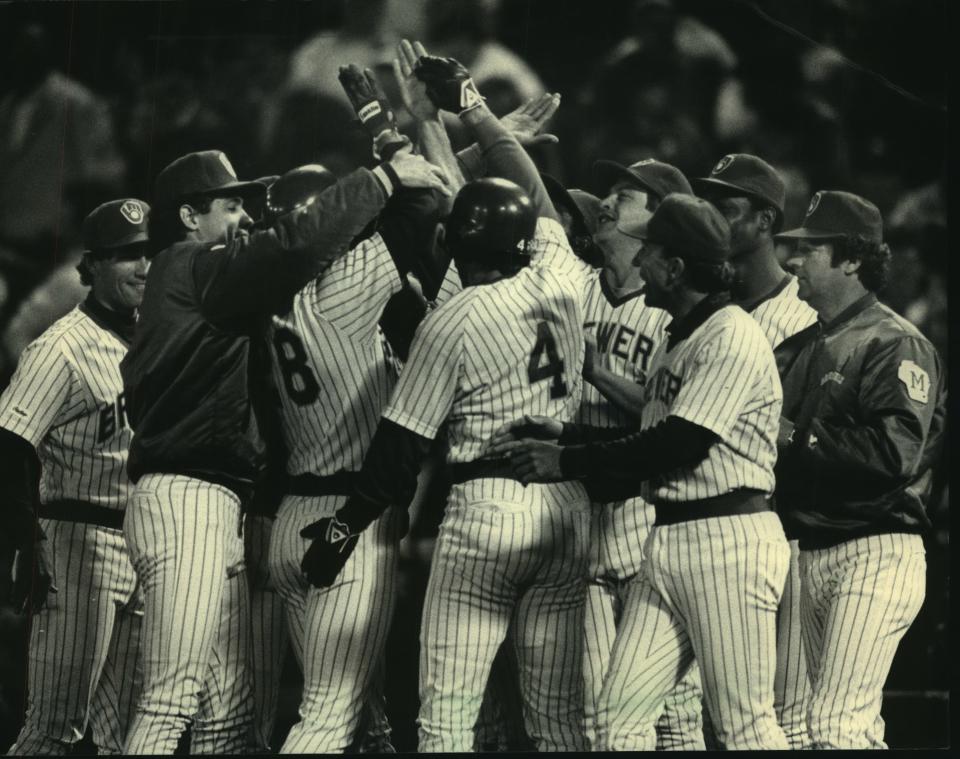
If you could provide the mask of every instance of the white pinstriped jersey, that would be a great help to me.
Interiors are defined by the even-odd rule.
[[[586,283],[584,329],[595,336],[598,358],[603,366],[614,374],[644,385],[654,352],[665,338],[664,330],[671,317],[665,310],[647,306],[642,291],[618,300],[604,284],[602,269],[592,273]],[[625,580],[640,571],[643,544],[653,521],[653,509],[640,496],[593,508],[589,554],[591,577],[612,576]],[[581,404],[577,414],[577,422],[599,427],[634,426],[637,421],[613,405],[590,382],[585,382]]]
[[[708,457],[692,469],[675,472],[647,483],[650,499],[655,501],[680,502],[722,495],[739,488],[750,488],[772,493],[774,485],[773,469],[776,459],[776,442],[782,405],[782,389],[771,346],[758,324],[739,306],[727,305],[714,312],[687,337],[668,350],[666,339],[655,355],[645,390],[645,403],[642,414],[642,428],[647,429],[674,415],[713,431],[721,440],[709,449]]]
[[[657,347],[664,338],[664,328],[671,318],[666,311],[645,305],[645,297],[641,292],[616,301],[604,284],[602,270],[597,270],[587,279],[584,300],[584,330],[595,335],[598,355],[602,366],[619,376],[644,385],[650,366],[650,362]],[[591,384],[585,383],[581,405],[577,415],[577,422],[600,427],[628,426],[636,422],[612,404]]]
[[[801,331],[815,322],[817,318],[816,311],[798,297],[798,282],[795,276],[789,275],[784,287],[771,297],[762,301],[748,312],[757,322],[766,335],[772,347],[776,348],[782,341]]]
[[[281,397],[284,436],[289,455],[287,470],[290,475],[309,473],[326,476],[341,470],[358,471],[396,380],[396,363],[388,359],[378,322],[388,299],[402,287],[397,269],[381,236],[376,233],[333,263],[322,275],[309,283],[295,296],[291,312],[273,319],[271,334],[273,375]]]
[[[526,414],[542,414],[566,421],[573,419],[581,399],[584,346],[582,327],[583,267],[572,251],[558,222],[541,217],[533,243],[531,265],[511,277],[493,283],[466,288],[427,316],[415,335],[410,356],[384,417],[422,436],[433,439],[446,422],[449,447],[449,463],[471,462],[481,457],[490,437],[499,427]],[[525,494],[521,483],[497,478],[496,499],[522,503],[536,496]],[[582,499],[582,485],[566,482],[561,488]],[[467,499],[484,497],[473,490]]]
[[[130,489],[126,466],[132,431],[127,422],[119,364],[129,348],[117,335],[95,323],[79,306],[55,323],[24,350],[10,384],[0,397],[0,425],[36,446],[42,465],[40,500],[44,503],[62,499],[77,500],[117,510],[125,509]]]

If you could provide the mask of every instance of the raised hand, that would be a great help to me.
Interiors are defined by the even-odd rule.
[[[355,63],[340,67],[338,78],[354,109],[363,127],[373,139],[375,157],[389,158],[393,153],[409,144],[409,140],[398,132],[394,113],[388,99],[370,69],[360,69]]]
[[[425,48],[419,41],[411,43],[403,39],[398,46],[398,57],[393,60],[393,68],[404,106],[417,121],[426,121],[435,120],[438,116],[439,110],[430,99],[427,93],[426,86],[414,73],[414,69],[419,58],[427,55]]]
[[[463,65],[453,58],[443,58],[426,55],[418,58],[413,71],[418,79],[425,84],[427,95],[436,107],[457,114],[470,110],[484,103],[469,72]]]
[[[547,143],[556,143],[560,140],[553,134],[539,134],[541,130],[558,109],[561,97],[559,93],[546,93],[537,97],[532,98],[515,110],[501,118],[501,124],[508,129],[523,147]]]
[[[388,161],[403,186],[413,188],[423,188],[437,190],[449,198],[452,194],[447,176],[441,168],[427,161],[423,156],[406,151],[399,151]]]

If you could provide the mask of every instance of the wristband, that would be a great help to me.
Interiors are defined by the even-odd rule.
[[[386,161],[380,165],[387,177],[393,185],[394,190],[395,190],[403,186],[401,181],[396,171],[388,161]]]

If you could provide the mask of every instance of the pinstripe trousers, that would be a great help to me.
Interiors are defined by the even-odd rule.
[[[623,628],[614,645],[609,671],[600,696],[596,723],[599,750],[653,750],[656,744],[655,721],[669,692],[681,680],[694,660],[699,664],[706,703],[721,746],[727,749],[786,749],[788,745],[773,708],[773,685],[776,662],[776,613],[788,569],[789,549],[777,514],[767,513],[711,518],[653,527],[645,547],[646,560],[644,577],[632,585],[625,604]]]
[[[799,549],[797,541],[790,541],[790,564],[786,582],[777,617],[777,667],[774,687],[775,705],[778,721],[784,731],[791,749],[797,750],[811,748],[811,743],[807,726],[807,712],[811,690],[803,642],[800,607],[801,603],[801,588],[799,562]]]
[[[195,754],[244,753],[250,749],[252,738],[252,690],[250,668],[249,594],[243,561],[243,543],[240,533],[239,498],[225,487],[178,475],[149,474],[140,479],[127,507],[124,530],[133,563],[142,586],[145,604],[143,635],[144,688],[124,750],[130,754],[172,754],[191,720],[191,752]]]
[[[540,751],[587,751],[583,715],[582,643],[587,541],[589,537],[589,514],[586,500],[581,504],[542,503],[538,505],[491,502],[460,503],[450,500],[440,529],[427,586],[421,629],[419,744],[420,752],[471,751],[474,745],[474,730],[494,657],[510,630],[517,663],[527,733]]]
[[[343,753],[354,743],[361,727],[380,734],[379,744],[386,749],[388,727],[383,711],[382,662],[396,597],[397,559],[403,512],[393,507],[365,530],[334,585],[320,590],[309,585],[299,566],[310,541],[300,536],[301,528],[332,514],[346,502],[347,496],[333,495],[316,497],[285,496],[273,527],[269,563],[272,576],[285,605],[292,646],[304,674],[304,690],[297,721],[281,748],[281,753]]]
[[[83,738],[89,721],[99,754],[120,754],[140,685],[138,660],[143,602],[136,588],[136,577],[120,530],[59,520],[40,519],[40,524],[48,539],[42,544],[57,592],[48,595],[46,605],[31,621],[28,661],[28,699],[25,723],[10,753],[14,755],[64,755]]]
[[[804,639],[812,685],[808,725],[813,748],[866,749],[885,749],[884,722],[881,716],[882,690],[900,641],[919,612],[926,593],[926,556],[920,535],[885,534],[848,541],[826,549],[800,551],[800,569],[802,581],[801,611]]]
[[[278,710],[281,672],[288,647],[288,639],[285,614],[282,601],[269,570],[268,555],[274,519],[265,515],[247,514],[244,521],[245,559],[250,590],[251,650],[255,747],[258,752],[268,753]]]

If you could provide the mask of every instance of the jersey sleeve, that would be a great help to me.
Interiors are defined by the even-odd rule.
[[[40,339],[28,346],[21,357],[15,373],[9,385],[0,397],[0,426],[18,435],[37,447],[52,427],[84,410],[82,394],[71,392],[76,377],[57,342]]]
[[[877,477],[908,478],[916,475],[925,461],[931,429],[941,426],[933,423],[936,416],[945,416],[944,381],[941,361],[933,345],[921,338],[906,337],[879,345],[865,361],[859,387],[860,418],[856,424],[846,417],[815,418],[794,443],[803,447],[808,461],[833,467],[867,472]]]
[[[451,260],[441,284],[437,295],[434,302],[438,305],[443,304],[463,289],[458,270],[454,261]]]
[[[456,396],[463,355],[461,321],[455,309],[441,307],[427,316],[415,334],[410,355],[388,407],[383,413],[383,417],[425,438],[434,439],[446,419]]]
[[[712,431],[722,439],[728,439],[738,418],[749,401],[758,373],[763,372],[765,364],[771,382],[780,387],[770,345],[762,331],[755,324],[739,325],[735,322],[723,326],[693,354],[688,375],[684,377],[677,397],[669,413]]]
[[[376,339],[378,321],[389,298],[401,289],[402,283],[395,265],[385,243],[378,233],[356,245],[346,256],[334,262],[318,279],[311,296],[311,308],[318,316],[329,321],[346,334],[357,340],[368,341]]]
[[[560,223],[547,217],[540,217],[537,221],[534,237],[531,246],[531,265],[549,267],[558,274],[573,281],[581,293],[586,293],[594,269],[576,255],[572,249]]]

